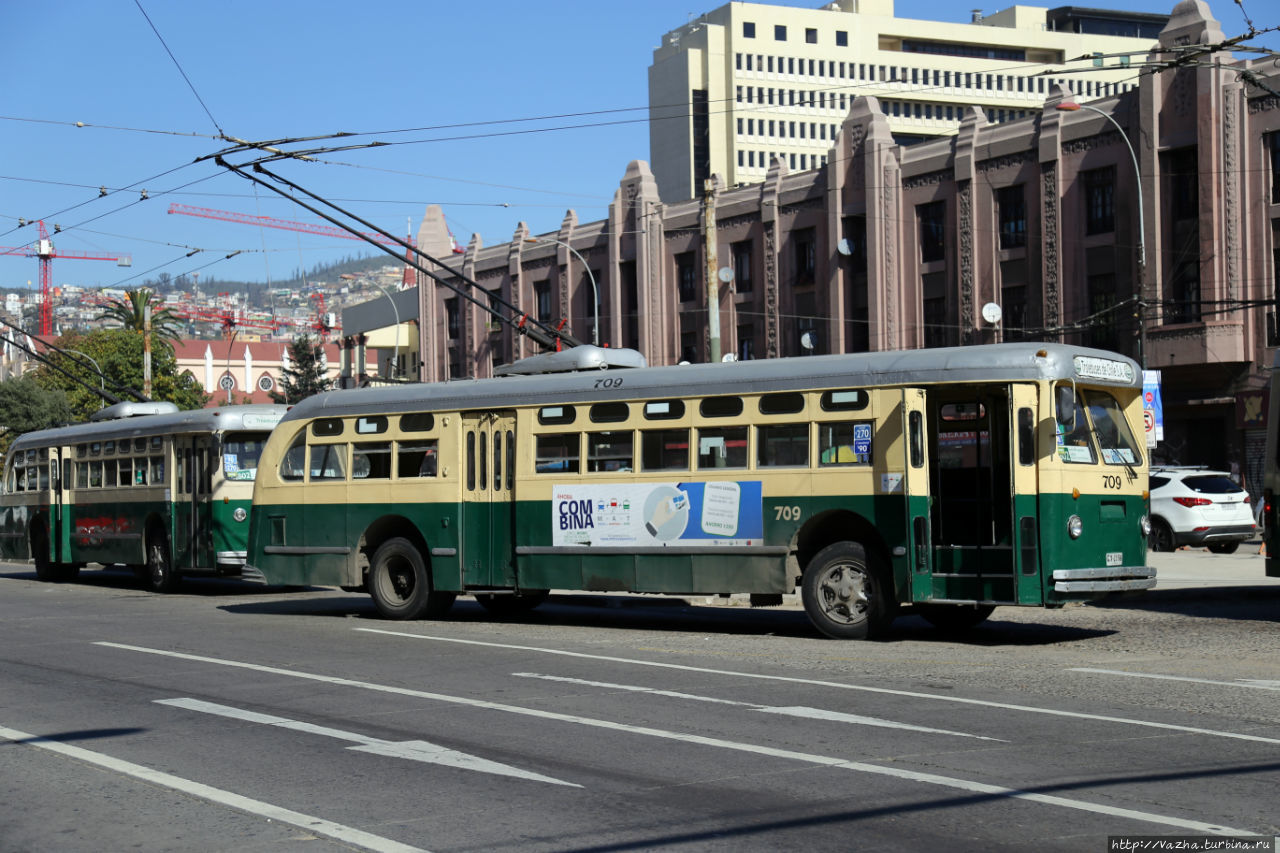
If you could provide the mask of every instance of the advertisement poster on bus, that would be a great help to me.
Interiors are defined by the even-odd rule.
[[[1161,372],[1157,370],[1143,370],[1143,416],[1147,447],[1151,448],[1164,439],[1163,420],[1163,409],[1161,395]]]
[[[552,515],[553,544],[557,546],[586,545],[605,547],[685,545],[683,546],[760,545],[763,539],[762,485],[760,481],[692,482],[558,485],[553,488]]]

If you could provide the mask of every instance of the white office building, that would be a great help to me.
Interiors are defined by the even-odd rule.
[[[839,126],[858,96],[877,97],[896,141],[903,145],[957,132],[967,105],[978,105],[993,123],[1036,115],[1055,82],[1083,100],[1113,96],[1137,87],[1139,68],[1169,18],[1165,15],[1064,7],[1050,9],[1018,5],[986,17],[975,11],[966,23],[895,18],[893,0],[837,0],[817,9],[739,2],[727,4],[665,34],[649,68],[650,160],[663,202],[675,202],[700,194],[705,179],[717,173],[731,186],[762,181],[775,157],[792,173],[824,165]]]

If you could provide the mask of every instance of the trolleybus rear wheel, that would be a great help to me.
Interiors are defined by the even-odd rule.
[[[518,616],[530,612],[544,602],[549,596],[549,590],[528,590],[515,594],[497,594],[475,593],[474,598],[484,609],[492,615],[501,618]]]
[[[446,614],[455,597],[453,593],[433,592],[425,563],[417,547],[406,538],[393,538],[384,543],[376,550],[369,571],[368,588],[379,612],[385,619],[410,620],[424,617],[437,618]]]
[[[839,542],[822,549],[809,563],[802,578],[801,595],[806,613],[819,632],[836,639],[862,639],[876,636],[888,625],[891,615],[884,576],[869,560],[862,545],[852,542]]]
[[[961,631],[974,627],[987,619],[995,609],[994,605],[969,606],[961,605],[919,603],[913,606],[915,612],[936,628],[946,631]]]

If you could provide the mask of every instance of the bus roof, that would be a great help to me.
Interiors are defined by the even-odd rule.
[[[1063,379],[1116,387],[1142,388],[1141,371],[1132,359],[1103,350],[1049,343],[1010,343],[961,347],[801,357],[662,367],[637,367],[619,371],[597,371],[466,380],[333,391],[310,397],[293,406],[283,421],[314,417],[438,410],[498,409],[516,406],[684,396],[691,393],[742,394],[788,390],[934,384],[950,382],[1001,382]]]
[[[60,427],[26,433],[15,440],[10,452],[40,446],[65,445],[87,441],[109,440],[167,434],[208,433],[241,430],[261,430],[270,431],[289,409],[286,405],[252,404],[128,417]]]

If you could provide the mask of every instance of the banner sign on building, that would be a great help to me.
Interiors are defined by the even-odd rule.
[[[552,541],[555,546],[586,545],[609,547],[628,546],[701,545],[760,545],[763,539],[762,485],[760,481],[718,481],[708,482],[556,485],[553,489],[552,512]]]
[[[1146,437],[1146,445],[1151,448],[1164,439],[1163,420],[1163,409],[1161,395],[1161,372],[1157,370],[1143,370],[1143,409],[1144,429]]]

